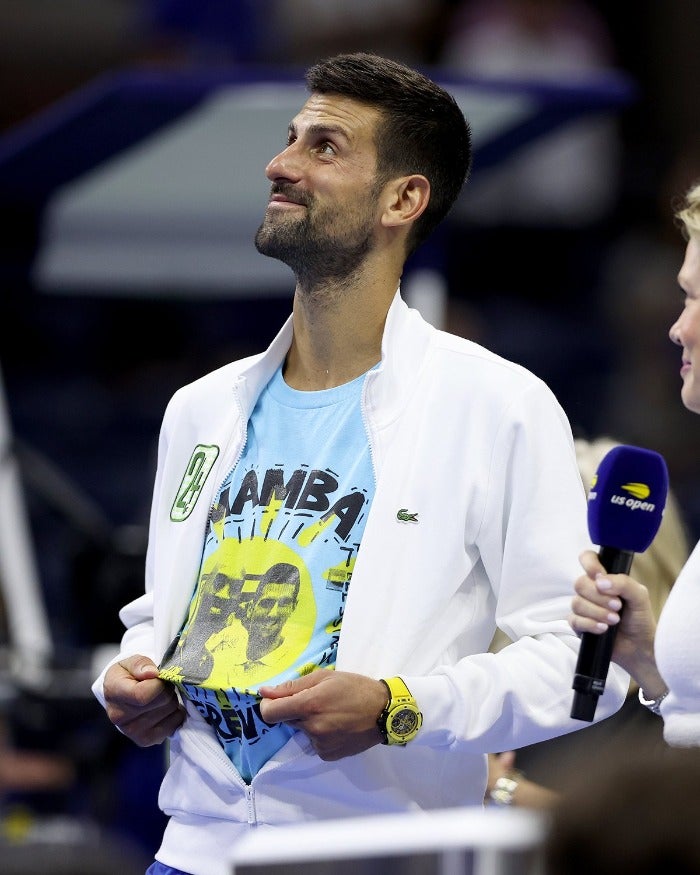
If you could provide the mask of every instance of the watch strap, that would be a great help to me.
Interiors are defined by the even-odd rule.
[[[403,680],[398,676],[385,679],[384,677],[380,679],[387,689],[389,694],[389,702],[387,703],[387,707],[392,704],[392,700],[404,699],[409,700],[413,700],[412,694]]]
[[[377,725],[380,731],[383,744],[392,745],[404,745],[413,738],[422,724],[422,715],[415,700],[405,682],[399,677],[393,677],[380,679],[387,689],[388,693],[388,701],[377,720]],[[411,715],[410,719],[415,721],[415,728],[403,739],[390,731],[390,722],[403,710]]]

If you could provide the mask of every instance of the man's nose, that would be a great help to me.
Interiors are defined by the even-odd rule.
[[[290,144],[275,156],[271,160],[267,165],[265,171],[267,177],[271,182],[280,179],[286,179],[292,181],[298,181],[301,175],[301,167],[298,152],[295,148],[295,144]]]

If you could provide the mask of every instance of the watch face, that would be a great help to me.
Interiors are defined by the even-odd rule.
[[[392,714],[390,728],[391,733],[401,737],[409,735],[417,728],[418,722],[418,716],[415,710],[411,708],[405,707]]]

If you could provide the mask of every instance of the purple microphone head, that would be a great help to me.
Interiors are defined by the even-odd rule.
[[[588,498],[588,526],[591,539],[596,545],[616,548],[621,550],[639,553],[644,552],[652,542],[660,526],[668,491],[668,473],[665,461],[658,452],[627,445],[619,445],[608,452],[600,463],[592,483]]]

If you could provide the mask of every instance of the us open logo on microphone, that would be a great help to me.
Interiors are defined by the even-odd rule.
[[[647,501],[650,495],[651,491],[650,487],[646,484],[641,482],[631,482],[620,485],[619,489],[628,494],[615,494],[611,495],[610,500],[611,504],[623,506],[633,511],[638,510],[650,513],[654,512],[656,507],[655,503]],[[593,500],[598,497],[595,488],[597,476],[594,476],[592,484],[589,499]]]

